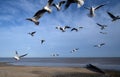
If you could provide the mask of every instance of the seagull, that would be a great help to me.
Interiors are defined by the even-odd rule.
[[[28,34],[32,36],[35,36],[33,35],[37,32],[35,31],[33,32],[29,32]]]
[[[104,28],[108,26],[106,25],[101,25],[103,24],[95,23],[102,28],[101,29],[101,30],[106,29]]]
[[[95,15],[95,11],[102,7],[106,5],[107,4],[101,4],[101,5],[94,7],[93,6],[89,8],[85,7],[84,8],[89,10],[91,12],[87,15],[90,17],[94,17]]]
[[[16,55],[13,57],[17,60],[19,60],[23,57],[29,54],[26,54],[19,56],[17,51],[16,50]]]
[[[77,3],[79,9],[84,3],[84,0],[67,0],[66,4],[65,5],[65,9],[67,9],[70,5],[72,3]]]
[[[50,9],[51,3],[52,5],[53,0],[48,0],[48,2],[46,6],[42,9],[37,11],[32,18],[27,18],[26,20],[32,21],[33,22],[37,25],[39,25],[39,21],[38,21],[46,12],[51,13],[53,11]]]
[[[102,34],[107,34],[107,32],[99,32]]]
[[[57,26],[56,29],[58,29],[62,31],[63,32],[65,32],[65,30],[71,28],[70,26],[66,26],[62,27],[61,26]]]
[[[101,69],[91,64],[87,64],[86,67],[87,69],[98,73],[105,74],[105,72]]]
[[[58,54],[53,54],[50,56],[54,56],[55,57],[60,55]]]
[[[43,44],[45,41],[46,40],[41,40],[41,44]]]
[[[109,12],[106,13],[112,18],[112,21],[116,21],[116,20],[120,19],[120,16],[116,16]]]
[[[94,47],[98,47],[99,48],[104,45],[106,44],[104,43],[100,43],[102,44],[94,45]]]
[[[72,50],[71,53],[75,52],[79,50],[79,48],[76,48]]]
[[[83,28],[84,27],[81,27],[77,28],[72,28],[71,31],[75,31],[78,32],[79,30]]]
[[[57,4],[53,3],[52,6],[56,7],[57,11],[60,11],[61,9],[61,5],[65,3],[67,1],[61,1]]]

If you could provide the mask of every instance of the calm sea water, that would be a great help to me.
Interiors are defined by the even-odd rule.
[[[88,64],[90,63],[94,65],[99,67],[100,68],[105,69],[120,70],[120,57],[118,58],[23,58],[19,61],[14,60],[16,59],[10,58],[0,58],[0,62],[5,62],[15,65],[30,66],[42,66],[57,67],[84,67]]]

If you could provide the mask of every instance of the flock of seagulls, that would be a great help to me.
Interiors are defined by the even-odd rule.
[[[95,17],[95,13],[98,9],[102,8],[102,7],[107,5],[107,2],[106,4],[102,4],[95,7],[94,6],[88,7],[83,6],[84,4],[84,0],[67,0],[59,1],[58,3],[54,3],[54,0],[48,0],[47,4],[41,9],[38,10],[33,16],[34,17],[28,18],[25,19],[28,20],[32,22],[36,25],[38,26],[40,22],[39,21],[39,20],[46,12],[50,14],[52,13],[52,9],[50,8],[55,7],[57,11],[63,10],[62,9],[63,4],[64,6],[64,11],[70,7],[70,5],[75,4],[77,4],[78,8],[82,7],[82,5],[85,9],[89,10],[89,12],[88,16],[92,18]],[[73,29],[71,26],[65,25],[67,26],[57,26],[56,29],[61,31],[62,32],[67,32],[65,31],[70,30],[71,32],[73,31],[77,32],[82,29],[84,28],[82,27],[75,27],[77,28],[73,27]],[[95,24],[99,26],[101,31],[98,33],[103,34],[107,34],[107,32],[103,32],[103,30],[104,30],[109,26],[99,23],[97,23]],[[107,12],[108,16],[113,20],[111,21],[115,21],[119,19],[120,19],[120,16],[117,16],[108,11]],[[96,47],[100,48],[105,45],[105,43],[101,43],[93,46]],[[35,31],[27,33],[32,36],[34,36],[36,32],[37,31]],[[79,48],[76,48],[72,50],[71,53],[75,52],[79,50]],[[41,41],[41,45],[42,44],[46,41],[43,39],[39,41]],[[52,56],[59,56],[59,54],[54,54],[56,53],[52,54]]]
[[[65,5],[64,10],[68,9],[69,8],[72,3],[73,5],[73,3],[78,5],[78,8],[82,7],[84,4],[84,0],[72,0],[60,1],[60,2],[56,4],[57,3],[53,3],[54,0],[48,0],[48,2],[43,8],[39,10],[34,14],[32,18],[28,18],[25,20],[28,20],[32,22],[36,25],[38,26],[40,24],[39,20],[46,12],[50,14],[52,13],[52,9],[51,8],[52,6],[56,8],[58,10],[56,11],[60,11],[61,9],[61,7],[64,3]],[[99,5],[95,7],[91,6],[90,8],[86,7],[83,7],[88,10],[89,10],[89,12],[88,16],[90,17],[94,17],[95,15],[95,11],[101,8],[107,4],[102,4],[100,5]],[[83,29],[83,27],[79,27],[75,28],[75,27],[73,28],[69,26],[57,26],[56,29],[62,31],[62,32],[66,32],[67,29],[70,29],[70,31],[74,31],[77,32],[81,29]],[[89,70],[103,74],[105,74],[105,72],[96,66],[91,64],[87,64],[85,68],[89,69]],[[111,20],[112,22],[120,19],[120,16],[117,16],[108,11],[107,12],[108,16],[113,20]],[[28,55],[28,54],[19,55],[17,51],[16,50],[14,58],[15,60],[19,60],[24,57]],[[103,24],[97,23],[96,23],[100,28],[102,30],[107,29],[105,28],[109,26]],[[94,45],[94,47],[100,48],[106,44],[104,43],[99,43],[101,44]],[[70,53],[74,53],[78,51],[80,49],[78,48],[74,48],[74,49],[70,51]],[[36,31],[31,32],[27,33],[33,37],[35,35]],[[56,57],[60,55],[57,53],[53,53],[55,54],[51,54],[51,56]],[[43,39],[39,41],[41,42],[39,43],[44,44],[42,43],[47,42]],[[101,34],[107,34],[107,32],[104,32],[100,31]]]

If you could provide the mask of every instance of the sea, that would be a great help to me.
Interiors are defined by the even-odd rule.
[[[109,57],[110,58],[106,57],[108,58],[103,57],[105,58],[98,57],[100,58],[90,58],[92,57],[88,58],[82,58],[78,57],[72,58],[55,57],[51,57],[49,58],[21,58],[21,60],[17,61],[13,58],[0,58],[0,62],[7,62],[9,64],[23,66],[40,66],[55,67],[84,67],[82,68],[86,67],[87,64],[92,64],[102,69],[109,70],[119,70],[120,72],[120,57],[113,57],[115,58]]]

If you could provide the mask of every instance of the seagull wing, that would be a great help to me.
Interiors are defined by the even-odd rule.
[[[38,11],[37,11],[34,16],[36,20],[37,20],[47,11],[43,9]]]
[[[70,5],[72,3],[74,3],[74,0],[67,0],[65,7],[66,10]]]
[[[72,27],[69,26],[65,26],[65,29],[69,28],[68,29]]]
[[[35,31],[30,34],[35,34],[37,32]]]
[[[96,7],[95,6],[95,10],[99,9],[101,7],[105,6],[107,4],[103,4],[101,5],[100,5]]]
[[[44,44],[42,43],[46,41],[45,40],[41,40],[41,44]]]
[[[25,56],[29,54],[23,54],[25,55],[21,55],[20,58],[24,57]]]
[[[105,45],[105,43],[101,43],[100,46]]]
[[[98,23],[95,23],[99,26],[102,27],[102,25]]]
[[[67,1],[61,1],[61,3],[60,1],[58,5],[60,6],[66,2]]]
[[[72,28],[71,31],[75,30],[77,33],[78,30],[76,28]]]
[[[48,6],[52,6],[51,5],[53,1],[54,0],[48,0],[47,6],[50,7]]]
[[[115,18],[116,18],[112,13],[108,12],[107,13],[112,19]]]

